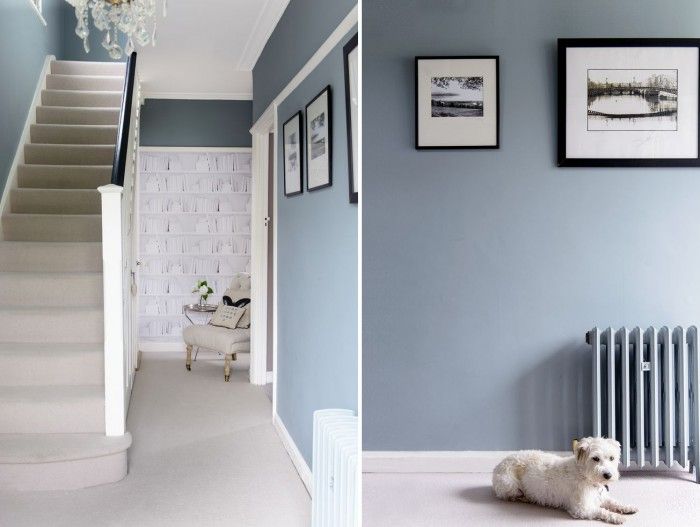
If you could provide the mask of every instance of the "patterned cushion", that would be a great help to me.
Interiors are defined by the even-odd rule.
[[[235,329],[241,318],[245,312],[246,309],[232,306],[219,305],[217,309],[213,315],[210,323],[215,326],[225,327],[231,329]]]

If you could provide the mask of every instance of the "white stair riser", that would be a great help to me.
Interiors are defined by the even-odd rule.
[[[0,491],[39,491],[76,490],[116,482],[125,478],[127,474],[127,453],[124,451],[117,454],[92,458],[59,462],[27,464],[0,464]]]
[[[103,294],[102,273],[19,273],[0,273],[0,306],[54,306],[58,307],[93,306],[101,304],[103,300]]]
[[[53,61],[51,64],[51,74],[78,75],[102,75],[113,76],[115,75],[124,76],[126,69],[125,63],[121,62],[107,63],[103,62],[63,61]]]
[[[57,144],[70,144],[77,145],[81,144],[100,145],[115,145],[117,138],[117,126],[63,125],[56,125],[36,124],[31,126],[30,134],[32,143]]]
[[[49,398],[43,399],[29,398],[18,400],[14,398],[4,399],[0,407],[0,430],[4,433],[88,433],[104,431],[104,391],[101,396],[89,396],[62,398]]]
[[[0,386],[31,386],[50,385],[54,386],[73,385],[98,385],[104,382],[104,353],[99,344],[95,344],[95,350],[91,351],[83,350],[54,352],[50,351],[16,351],[0,353],[0,359],[2,366],[0,370]]]
[[[46,107],[39,106],[36,110],[36,121],[40,124],[76,124],[99,125],[117,125],[119,118],[119,109],[113,109]]]
[[[64,90],[42,90],[42,105],[46,106],[71,107],[117,108],[121,105],[122,92],[95,92]]]
[[[4,216],[2,221],[5,240],[12,241],[77,242],[100,242],[102,234],[101,217],[93,215],[74,215],[70,216],[56,215],[13,214]]]
[[[40,189],[14,189],[11,194],[11,212],[16,213],[55,214],[101,214],[101,200],[98,190],[62,190]]]
[[[11,272],[102,272],[102,248],[100,243],[57,243],[17,242],[0,242],[0,271]]]
[[[24,146],[26,164],[57,165],[112,165],[114,160],[115,148],[113,145],[58,145],[36,144],[28,144]]]
[[[46,77],[47,89],[62,90],[106,91],[123,91],[125,81],[123,76],[106,76],[84,75],[72,75],[50,74]]]
[[[7,342],[57,342],[68,343],[72,342],[95,343],[103,342],[104,334],[102,307],[93,309],[59,308],[51,308],[38,310],[30,309],[0,309],[0,341]]]
[[[108,184],[111,180],[112,166],[72,166],[50,165],[18,165],[18,188],[56,189],[96,189],[100,186]]]

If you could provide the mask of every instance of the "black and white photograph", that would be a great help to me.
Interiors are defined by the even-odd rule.
[[[466,57],[415,57],[415,145],[417,149],[446,149],[499,148],[499,58],[495,56],[470,56]]]
[[[700,92],[698,84],[700,69],[700,39],[558,39],[558,166],[700,166]]]
[[[307,190],[311,191],[330,186],[332,182],[332,126],[331,103],[331,86],[329,85],[322,90],[311,102],[306,105],[306,156]]]
[[[473,77],[435,77],[431,79],[431,99],[432,117],[483,117],[483,89],[484,79],[480,76]]]
[[[284,169],[284,193],[287,197],[301,194],[303,190],[303,159],[302,136],[302,112],[299,111],[283,124],[283,147]]]
[[[326,154],[326,117],[325,113],[321,113],[311,121],[310,126],[311,131],[310,154],[310,159],[314,160]]]
[[[677,130],[678,96],[678,70],[604,69],[589,69],[587,79],[587,98],[588,130]]]

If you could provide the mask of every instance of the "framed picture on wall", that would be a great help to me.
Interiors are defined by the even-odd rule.
[[[700,94],[698,80],[700,76],[700,39],[558,39],[558,166],[700,166]]]
[[[415,147],[421,149],[499,148],[499,58],[495,56],[471,56],[457,57],[415,57]]]
[[[331,186],[332,182],[332,126],[331,103],[331,86],[329,85],[322,90],[305,108],[306,112],[306,138],[307,190],[311,191]]]
[[[302,121],[302,112],[298,111],[289,119],[283,124],[283,147],[284,169],[284,193],[286,197],[297,195],[303,193],[303,156]]]
[[[358,169],[358,116],[359,106],[358,83],[358,35],[356,34],[344,47],[345,92],[348,153],[349,197],[350,203],[358,203],[358,182],[356,173]]]

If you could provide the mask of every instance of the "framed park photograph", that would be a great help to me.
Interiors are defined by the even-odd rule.
[[[302,128],[302,112],[298,111],[289,119],[283,124],[283,147],[284,169],[284,193],[286,197],[297,195],[303,193],[303,151]]]
[[[698,79],[700,75],[700,39],[558,39],[558,166],[700,166],[700,96]]]
[[[359,106],[358,83],[358,35],[356,34],[344,47],[345,92],[346,108],[346,119],[348,150],[349,198],[350,203],[358,203],[358,179],[356,174],[358,167],[358,114]]]
[[[332,143],[331,88],[329,84],[306,107],[306,138],[307,190],[311,191],[331,186],[332,182],[332,168],[331,163]]]
[[[499,58],[495,56],[467,56],[463,57],[415,57],[415,147],[421,149],[499,148]]]

